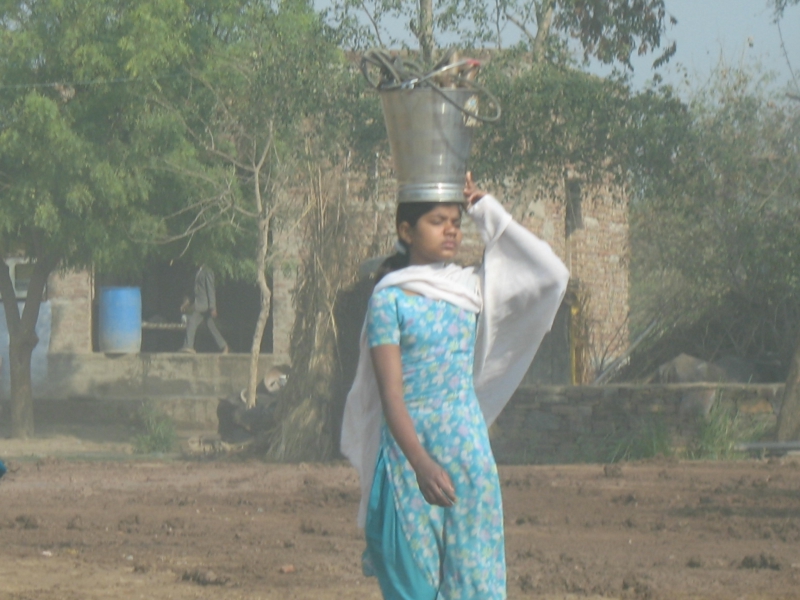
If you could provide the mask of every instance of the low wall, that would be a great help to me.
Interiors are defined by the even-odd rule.
[[[114,420],[136,411],[144,398],[158,401],[180,426],[216,428],[216,408],[218,399],[247,386],[250,356],[246,354],[225,354],[144,353],[113,356],[98,353],[88,354],[48,354],[47,359],[47,378],[36,388],[36,409],[54,417],[61,413],[66,418],[71,410],[87,415],[96,422]],[[260,357],[259,369],[262,374],[273,365],[273,355],[267,354]]]
[[[490,431],[493,449],[500,464],[541,464],[607,460],[610,451],[655,424],[668,434],[673,447],[685,445],[715,403],[731,406],[747,419],[757,420],[768,427],[775,424],[778,405],[782,397],[783,385],[698,384],[672,385],[528,386],[519,388]],[[103,424],[133,422],[143,399],[156,400],[181,428],[217,431],[216,409],[219,398],[243,388],[247,382],[249,356],[242,354],[164,354],[158,353],[108,357],[101,354],[71,355],[50,355],[46,394],[37,394],[35,405],[37,417],[57,422],[75,422]],[[263,355],[260,364],[262,374],[273,364],[273,355]]]
[[[491,429],[492,446],[499,463],[559,463],[581,461],[604,461],[606,454],[634,435],[655,424],[669,435],[674,446],[680,447],[691,437],[700,421],[717,401],[733,407],[744,417],[765,422],[766,427],[775,423],[778,405],[782,397],[783,385],[701,384],[671,384],[662,385],[547,386],[521,387]]]

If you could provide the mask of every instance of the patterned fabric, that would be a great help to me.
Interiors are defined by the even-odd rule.
[[[370,347],[388,344],[399,345],[401,350],[405,402],[423,447],[449,474],[455,487],[457,502],[451,509],[429,505],[422,496],[413,470],[384,422],[381,433],[381,450],[385,472],[393,487],[395,509],[417,565],[438,593],[438,600],[498,600],[506,597],[506,583],[501,495],[496,465],[490,447],[487,428],[473,387],[472,374],[477,315],[446,302],[407,294],[397,287],[389,287],[372,294],[367,319],[367,339]]]

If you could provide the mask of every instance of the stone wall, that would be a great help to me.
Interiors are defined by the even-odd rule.
[[[672,384],[667,385],[547,386],[520,388],[491,429],[492,446],[499,463],[560,463],[581,461],[604,462],[609,458],[608,453],[618,449],[637,435],[648,435],[647,428],[657,427],[669,435],[674,448],[683,447],[692,437],[701,418],[708,414],[716,401],[738,410],[744,418],[762,420],[766,426],[774,425],[778,406],[782,396],[783,385],[705,384]]]
[[[94,407],[98,420],[104,415],[110,417],[135,410],[143,400],[153,400],[163,405],[169,414],[183,427],[216,429],[216,407],[219,399],[244,388],[247,382],[250,356],[245,354],[217,354],[149,353],[120,355],[112,357],[97,353],[83,354],[48,354],[48,377],[36,394],[36,405],[55,407],[61,410],[70,403]],[[263,375],[274,363],[272,355],[261,355],[259,370]]]
[[[606,462],[635,438],[648,439],[655,427],[667,434],[675,451],[685,447],[697,430],[697,425],[715,402],[734,408],[746,422],[759,422],[768,429],[776,423],[776,410],[782,396],[783,385],[678,384],[674,385],[545,386],[520,388],[490,430],[492,445],[498,464],[551,464],[577,462]],[[143,400],[155,401],[182,429],[214,433],[217,428],[216,409],[219,398],[242,387],[247,367],[247,357],[243,355],[130,355],[112,359],[97,355],[85,355],[79,359],[63,355],[51,367],[57,389],[35,401],[37,417],[51,422],[74,423],[78,418],[84,424],[133,423]],[[272,357],[266,356],[261,359],[264,370],[270,366]]]

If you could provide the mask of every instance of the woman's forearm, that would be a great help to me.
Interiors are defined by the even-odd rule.
[[[414,424],[405,405],[403,394],[402,370],[399,346],[391,345],[383,345],[371,348],[371,355],[379,388],[384,416],[389,430],[411,465],[416,470],[421,463],[430,457],[419,442]]]
[[[419,470],[425,462],[431,460],[429,456],[419,441],[414,424],[402,400],[398,403],[394,398],[383,401],[383,409],[387,424],[394,438],[415,471]]]
[[[416,429],[404,401],[403,393],[402,366],[399,345],[383,345],[371,348],[371,355],[380,393],[384,416],[390,431],[393,437],[415,472],[420,490],[427,503],[450,508],[456,501],[455,489],[449,475],[426,451],[417,437]]]

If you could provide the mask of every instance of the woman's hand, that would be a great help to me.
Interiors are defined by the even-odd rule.
[[[420,490],[424,498],[429,504],[444,507],[452,507],[456,502],[455,489],[448,474],[441,466],[428,456],[421,464],[415,467],[415,472]]]
[[[486,192],[478,188],[473,181],[471,173],[469,170],[466,174],[465,185],[463,192],[467,210],[480,200],[486,193]]]

